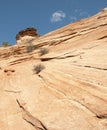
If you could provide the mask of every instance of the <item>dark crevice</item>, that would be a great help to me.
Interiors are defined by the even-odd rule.
[[[24,61],[28,61],[34,58],[33,56],[29,56],[31,57],[27,57],[21,58],[17,60],[10,62],[10,65],[13,65],[21,63]]]
[[[59,41],[54,42],[48,45],[52,46],[51,45],[55,46],[59,44],[69,40],[75,37],[80,36],[83,34],[79,34],[71,36],[68,38],[63,39],[59,38],[61,40]]]
[[[25,107],[24,109],[23,104],[22,106],[18,99],[17,98],[16,100],[18,104],[21,109],[25,110]]]
[[[97,118],[102,119],[107,119],[107,114],[102,114],[104,115],[96,115]]]
[[[84,65],[84,67],[96,69],[101,70],[105,70],[106,72],[107,69],[106,68],[94,67],[86,65],[85,67]]]
[[[96,113],[90,109],[88,109],[90,108],[79,101],[75,99],[71,99],[74,101],[78,103],[82,106],[86,108],[88,110],[95,115],[96,115]]]
[[[15,70],[11,69],[4,69],[4,71],[5,73],[10,72],[15,72]]]
[[[83,65],[75,64],[71,64],[74,66],[82,67],[94,69],[107,71],[107,68],[94,67],[89,65],[81,66]]]
[[[43,61],[47,61],[55,59],[64,59],[72,57],[81,56],[79,55],[84,54],[84,52],[81,53],[72,55],[62,56],[53,57],[47,58],[49,57],[45,58],[42,58],[39,60]]]
[[[98,25],[100,26],[98,27],[106,26],[107,24],[106,22],[105,24]]]
[[[74,55],[70,55],[63,57],[59,57],[56,59],[63,59],[73,57],[80,56],[80,54],[76,54]]]
[[[70,97],[69,97],[63,92],[57,89],[55,90],[62,94],[70,101],[70,100],[78,103],[88,111],[94,115],[96,117],[102,119],[103,118],[107,118],[107,115],[99,116],[98,117],[97,112],[93,111],[93,109],[89,109],[91,108],[80,101],[76,99],[74,99]],[[45,78],[44,80],[43,76],[39,75],[39,76],[41,79],[41,81],[42,79],[44,83],[46,83]],[[47,84],[47,86],[48,86],[48,85]]]
[[[34,124],[24,118],[23,117],[24,120],[33,126],[36,126]]]
[[[23,117],[24,120],[30,124],[35,128],[37,129],[35,130],[47,130],[47,129],[42,123],[42,128],[35,125],[35,124],[28,120]]]
[[[103,114],[101,115],[99,114],[98,116],[97,112],[92,109],[89,109],[91,108],[80,101],[76,99],[71,99],[73,98],[69,97],[68,98],[67,95],[61,91],[56,89],[59,93],[61,93],[66,97],[67,97],[67,99],[70,100],[71,100],[78,103],[85,108],[87,109],[85,110],[87,110],[93,114],[94,115],[96,115],[94,116],[100,119],[107,119],[107,114]],[[39,75],[40,79],[41,77],[41,80],[45,81],[43,82],[46,83],[45,78],[44,80],[43,76]],[[48,86],[48,85],[47,84],[47,86]]]
[[[39,60],[44,61],[48,61],[56,58],[54,57],[50,58],[46,57],[48,58],[42,58]]]
[[[67,96],[65,93],[57,89],[54,89],[57,91],[62,94],[66,97],[67,97],[68,100],[70,101],[71,100],[78,103],[85,108],[95,115],[97,114],[94,112],[90,109],[88,109],[90,108],[79,101],[75,99],[70,98],[72,97],[68,97]],[[45,78],[44,80],[43,76],[39,75],[39,76],[41,79],[41,81],[42,79],[44,83],[48,86],[46,83]]]
[[[32,116],[30,112],[28,112],[25,108],[20,102],[17,98],[16,100],[18,105],[22,110],[22,116],[25,121],[31,125],[37,130],[48,130],[41,121],[36,118],[37,117]]]
[[[72,32],[70,33],[69,33],[65,35],[63,35],[57,38],[63,38],[68,36],[73,35],[79,32]],[[71,30],[66,30],[65,33],[68,31],[73,31]],[[62,34],[63,34],[63,33],[62,32]]]
[[[82,32],[91,30],[99,28],[99,27],[106,26],[107,24],[106,23],[98,26],[97,26],[87,29],[80,31]]]
[[[63,38],[63,42],[75,37],[83,35],[81,34],[76,34],[78,35],[74,35],[68,38],[64,39]]]
[[[106,36],[101,37],[97,40],[99,40],[107,38],[107,34]]]

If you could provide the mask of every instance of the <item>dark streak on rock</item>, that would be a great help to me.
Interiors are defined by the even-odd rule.
[[[94,67],[86,65],[85,67],[84,65],[84,67],[96,69],[101,70],[106,70],[107,72],[107,69],[106,68]]]
[[[107,119],[107,114],[102,114],[104,115],[96,115],[97,118],[102,119]]]
[[[107,38],[107,34],[106,36],[101,37],[97,40],[99,40]]]
[[[78,64],[71,64],[74,66],[84,67],[87,68],[100,70],[107,71],[107,68],[94,67],[94,66],[87,65],[83,66]]]
[[[24,107],[19,101],[17,98],[16,100],[19,106],[22,110],[23,114],[23,119],[30,124],[35,128],[37,129],[35,130],[48,130],[40,120],[39,120],[35,117],[30,114],[31,113],[27,111]]]

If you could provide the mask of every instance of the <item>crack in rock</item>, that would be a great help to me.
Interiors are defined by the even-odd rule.
[[[96,69],[103,70],[107,70],[106,68],[94,67],[86,65],[85,67],[84,65],[84,67]]]
[[[102,119],[107,119],[107,114],[104,114],[100,115],[96,115],[97,118]]]
[[[100,114],[102,115],[98,114],[95,110],[94,112],[92,108],[91,110],[90,107],[80,101],[76,99],[74,99],[68,96],[63,92],[57,89],[53,88],[51,88],[56,90],[54,91],[56,91],[60,94],[62,94],[65,98],[66,99],[70,101],[74,101],[75,102],[80,104],[78,105],[81,105],[83,107],[92,114],[96,117],[100,119],[107,119],[107,114]],[[46,86],[48,86],[48,84],[46,82],[44,78],[42,78],[44,77],[40,75],[38,76],[42,79],[40,80],[43,80],[44,83],[47,84]],[[48,89],[49,88],[51,87],[48,87]]]
[[[28,112],[20,102],[17,98],[16,100],[19,106],[22,110],[22,116],[24,120],[30,124],[35,128],[37,129],[35,130],[48,130],[41,121],[36,118],[29,113],[31,112]]]
[[[94,66],[87,65],[83,66],[78,64],[71,64],[74,66],[84,67],[89,68],[100,70],[102,70],[107,71],[107,68],[94,67]]]
[[[41,61],[49,61],[49,60],[53,60],[53,59],[65,59],[65,58],[70,58],[70,57],[77,57],[77,56],[81,56],[81,54],[84,54],[84,52],[78,53],[78,54],[66,55],[66,56],[64,56],[62,55],[62,56],[57,56],[57,57],[47,57],[47,58],[40,58]],[[64,55],[65,55],[65,54]]]
[[[78,100],[72,98],[66,95],[67,94],[59,90],[52,87],[47,87],[52,89],[53,89],[59,93],[60,94],[64,96],[65,98],[66,99],[71,102],[72,101],[77,103],[83,107],[88,111],[95,116],[97,116],[97,113],[95,112],[86,105],[81,102]],[[48,85],[43,77],[44,76],[39,75],[39,78],[40,76],[41,80],[43,80],[43,82],[47,85],[45,86],[49,86]]]
[[[99,40],[107,38],[107,35],[99,38],[97,39]]]

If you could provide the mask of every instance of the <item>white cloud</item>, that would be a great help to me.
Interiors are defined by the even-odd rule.
[[[51,17],[51,22],[58,22],[63,20],[66,16],[65,12],[61,11],[57,11],[53,13]]]

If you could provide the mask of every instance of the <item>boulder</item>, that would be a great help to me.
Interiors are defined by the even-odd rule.
[[[16,36],[16,43],[19,44],[26,44],[24,43],[28,42],[36,37],[38,37],[39,36],[36,29],[34,28],[27,28],[19,32]]]

